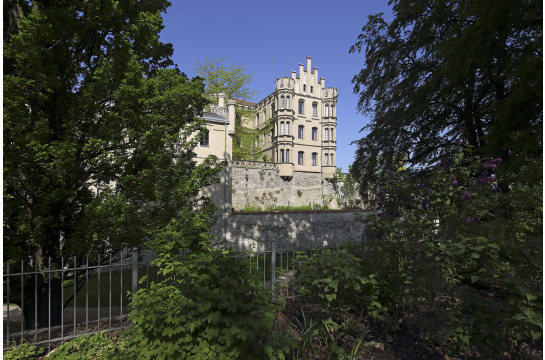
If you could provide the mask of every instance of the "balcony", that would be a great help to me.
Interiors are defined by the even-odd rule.
[[[292,178],[293,176],[293,164],[291,163],[278,163],[279,172],[279,176],[283,178]]]
[[[334,166],[323,166],[323,175],[326,180],[331,180],[333,179],[335,175],[335,171],[336,167]]]

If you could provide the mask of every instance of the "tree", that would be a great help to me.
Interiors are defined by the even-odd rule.
[[[204,245],[199,241],[212,223],[214,208],[209,199],[198,196],[199,189],[219,181],[215,176],[222,166],[212,157],[197,165],[193,160],[197,137],[191,136],[202,130],[203,122],[196,117],[208,101],[203,95],[203,84],[200,78],[190,80],[176,68],[171,68],[172,45],[160,43],[158,33],[164,28],[160,14],[170,5],[167,1],[157,0],[145,2],[80,0],[69,4],[41,1],[12,1],[4,3],[4,106],[3,119],[4,183],[4,255],[12,267],[23,259],[26,268],[47,268],[49,257],[53,269],[81,264],[88,253],[91,266],[97,263],[97,256],[117,255],[125,245],[147,248],[147,242],[182,237],[195,251]],[[60,324],[62,310],[72,298],[61,303],[61,278],[53,276],[51,280],[52,326]],[[38,327],[48,326],[47,279],[40,279],[38,286]],[[26,303],[24,308],[25,326],[31,329],[34,317],[34,281],[24,286]],[[84,285],[83,273],[65,275],[65,281],[77,277],[78,291]],[[18,301],[19,285],[12,283],[10,287],[10,301]]]
[[[244,71],[247,68],[240,64],[238,66],[232,65],[227,68],[221,64],[225,59],[225,57],[220,59],[216,58],[209,60],[205,58],[204,62],[196,62],[194,69],[198,75],[205,79],[206,88],[207,94],[217,94],[222,92],[226,94],[226,99],[235,99],[250,100],[254,98],[258,92],[250,89],[247,85],[252,81],[252,74],[245,74]]]
[[[379,14],[371,15],[350,52],[365,52],[365,67],[353,78],[354,92],[359,94],[358,111],[371,117],[370,123],[363,128],[367,132],[365,137],[355,142],[358,146],[354,167],[361,180],[360,190],[364,193],[378,183],[378,170],[392,171],[395,163],[406,158],[409,171],[416,171],[444,160],[449,149],[460,139],[462,145],[474,146],[474,154],[489,157],[502,157],[505,170],[515,171],[532,158],[540,158],[542,150],[542,1],[500,1],[493,4],[486,0],[437,2],[428,0],[409,1],[392,0],[394,20],[389,23]]]
[[[226,94],[226,100],[233,99],[252,100],[258,92],[251,90],[248,86],[252,79],[252,74],[245,74],[244,71],[247,68],[240,64],[238,66],[232,65],[227,68],[221,64],[225,59],[225,57],[220,59],[208,60],[206,58],[204,62],[195,62],[196,67],[195,71],[205,79],[206,91],[212,102],[218,102],[214,94],[222,93]],[[236,108],[235,130],[235,134],[233,138],[233,159],[250,160],[254,160],[267,159],[258,143],[261,136],[270,134],[274,126],[273,120],[269,119],[265,124],[256,129],[253,128],[251,124],[256,115],[256,111],[252,109],[248,109]]]

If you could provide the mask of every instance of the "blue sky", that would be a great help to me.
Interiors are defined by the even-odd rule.
[[[312,66],[319,68],[319,77],[323,77],[327,87],[336,87],[339,93],[337,108],[337,167],[342,167],[344,173],[353,161],[356,145],[349,145],[351,141],[361,138],[364,134],[359,132],[369,121],[356,111],[357,97],[353,92],[352,79],[364,65],[364,54],[348,54],[350,46],[354,44],[367,20],[367,15],[384,12],[386,20],[391,20],[391,8],[386,1],[278,1],[274,2],[226,1],[197,1],[191,2],[171,0],[172,5],[163,16],[166,28],[161,32],[161,41],[174,44],[173,60],[181,70],[191,77],[195,76],[194,62],[225,57],[223,65],[240,64],[246,65],[246,73],[253,74],[253,80],[250,84],[251,88],[260,92],[257,101],[274,91],[274,81],[277,77],[277,56],[278,60],[278,76],[290,76],[291,70],[298,71],[298,63],[305,63],[306,56],[312,57]]]

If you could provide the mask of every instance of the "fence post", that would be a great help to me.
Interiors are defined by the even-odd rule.
[[[137,291],[138,283],[138,249],[137,247],[133,247],[132,252],[133,261],[132,262],[132,293],[133,297],[132,301],[135,302],[134,297]],[[136,312],[136,309],[133,310]]]
[[[275,239],[272,239],[272,248],[271,267],[271,282],[272,298],[273,302],[275,299],[274,291],[275,283],[275,267],[276,252]]]

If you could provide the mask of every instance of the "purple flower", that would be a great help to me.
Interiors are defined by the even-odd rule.
[[[434,189],[430,188],[427,190],[431,193],[433,190]]]
[[[481,167],[484,169],[493,169],[498,168],[496,167],[498,166],[493,163],[486,162],[481,165]]]
[[[423,200],[422,203],[422,207],[425,211],[428,207],[429,209],[430,204],[429,200]]]
[[[461,144],[461,139],[460,138],[456,138],[455,144],[458,146]]]
[[[386,190],[380,190],[377,194],[376,192],[376,196],[380,198],[380,199],[384,199],[385,198],[387,194]]]
[[[466,199],[469,199],[467,200],[471,199],[471,194],[468,192],[467,191],[464,195]]]
[[[502,159],[500,158],[496,158],[498,159],[494,159],[489,162],[493,164],[498,164],[502,162]]]
[[[474,218],[468,217],[465,219],[465,223],[468,225],[475,222],[477,220]]]
[[[394,172],[390,172],[389,174],[392,178],[393,176],[394,178],[395,174]]]
[[[423,184],[419,184],[421,185],[418,185],[418,189],[422,189],[427,185]]]
[[[457,186],[458,183],[455,179],[452,183],[453,186]]]

